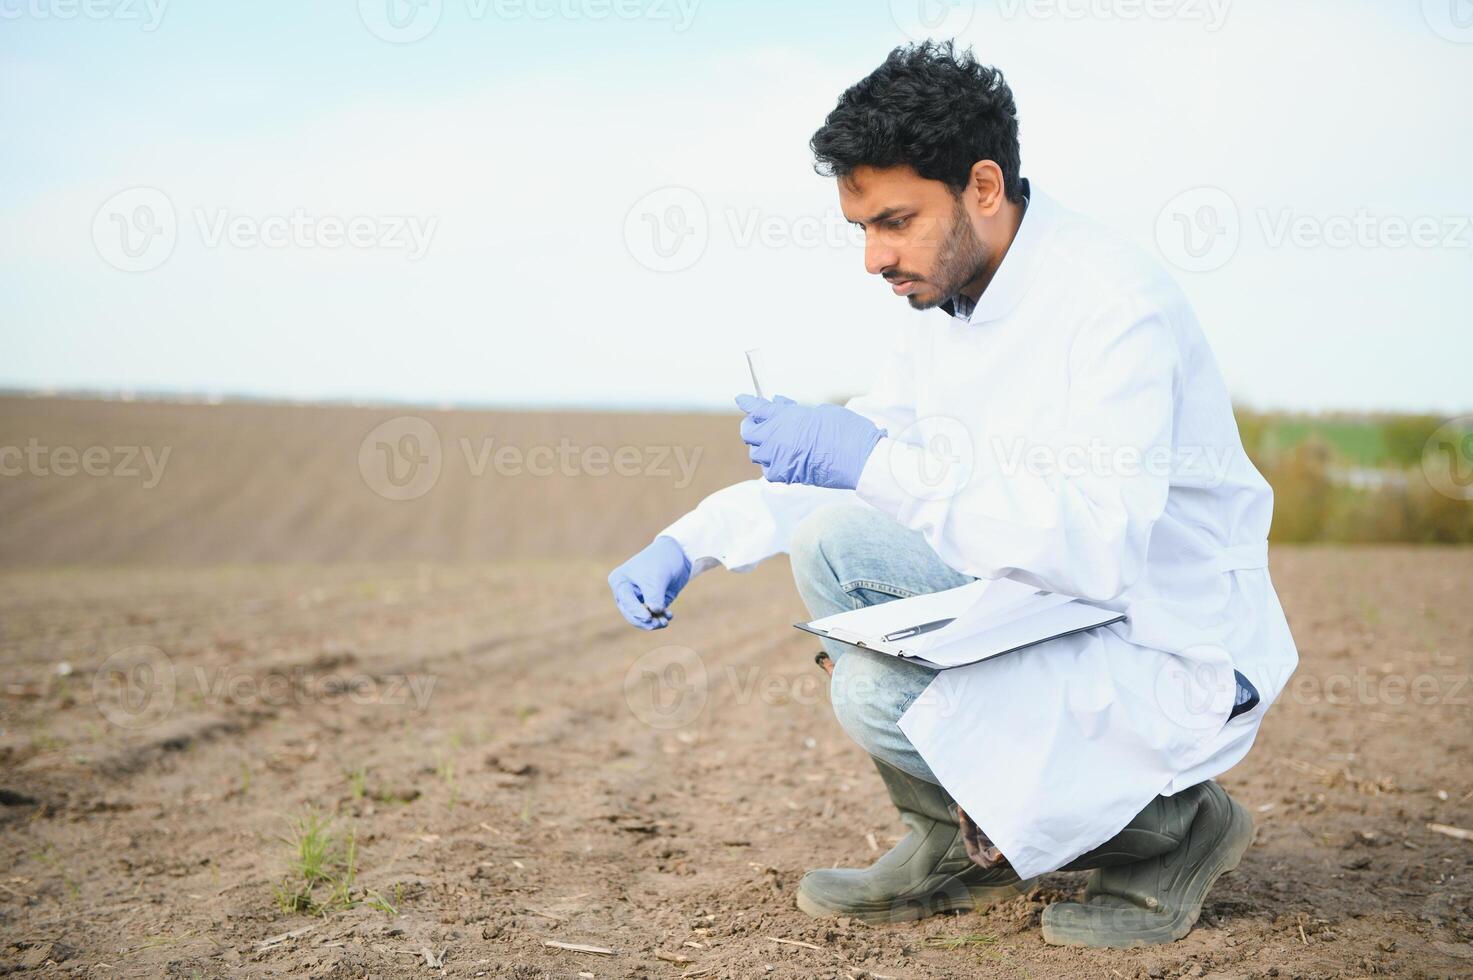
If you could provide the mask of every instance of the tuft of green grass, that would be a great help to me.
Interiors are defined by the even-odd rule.
[[[357,851],[356,832],[351,828],[340,834],[333,827],[332,819],[310,808],[292,822],[291,832],[281,840],[291,849],[290,872],[280,884],[272,887],[279,910],[285,914],[300,913],[322,915],[354,907],[359,902],[354,897],[357,868]]]
[[[448,806],[453,808],[458,800],[458,785],[453,761],[447,753],[440,751],[436,751],[436,772],[448,788],[449,793]]]
[[[1372,600],[1363,596],[1358,599],[1358,604],[1362,619],[1367,625],[1374,626],[1379,625],[1381,621],[1381,613],[1379,608]]]
[[[34,855],[37,860],[54,870],[61,877],[70,901],[76,901],[81,894],[78,886],[70,874],[68,868],[56,851],[52,844],[47,843],[42,851]]]
[[[349,908],[353,907],[352,887],[356,878],[357,864],[356,832],[350,830],[346,836],[343,851],[343,873],[332,881],[327,906],[334,908]]]
[[[397,907],[380,894],[376,892],[370,892],[363,904],[369,907],[382,912],[391,918],[399,914]],[[402,893],[402,886],[396,883],[396,902]]]
[[[346,774],[349,785],[351,797],[355,801],[360,801],[364,799],[366,790],[366,767],[360,764]]]
[[[998,941],[996,937],[984,934],[968,934],[954,937],[933,937],[925,940],[926,945],[932,948],[946,949],[953,950],[967,947],[986,946],[994,945]]]
[[[72,690],[69,676],[52,674],[49,680],[50,695],[58,701],[64,704],[70,704],[75,702],[75,697]]]

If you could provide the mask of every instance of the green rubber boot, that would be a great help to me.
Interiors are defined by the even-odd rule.
[[[973,863],[966,852],[952,800],[940,786],[918,779],[877,759],[875,764],[904,822],[911,830],[898,844],[866,869],[823,869],[807,872],[798,884],[797,907],[812,916],[850,916],[870,923],[912,921],[942,912],[984,908],[1026,892],[1034,882],[1021,880],[1008,865],[986,870]]]
[[[1209,890],[1219,876],[1235,868],[1252,840],[1253,820],[1216,782],[1208,781],[1170,797],[1157,797],[1117,836],[1060,870],[1092,870],[1082,903],[1062,902],[1049,905],[1042,913],[1043,937],[1049,944],[1101,948],[1127,948],[1171,942],[1184,937],[1197,921]]]

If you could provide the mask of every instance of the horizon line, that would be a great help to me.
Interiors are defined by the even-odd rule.
[[[593,413],[642,412],[662,414],[723,414],[734,409],[693,402],[655,403],[637,400],[593,403],[538,401],[501,402],[452,399],[426,399],[385,396],[292,396],[260,393],[141,388],[63,388],[46,386],[30,388],[0,385],[0,398],[73,400],[127,404],[246,405],[359,408],[413,408],[428,411],[588,412]],[[1315,418],[1353,417],[1358,418],[1423,416],[1450,419],[1473,416],[1473,409],[1449,413],[1427,408],[1417,410],[1360,408],[1297,409],[1265,407],[1234,399],[1233,411]],[[829,398],[827,402],[843,404],[845,399]]]

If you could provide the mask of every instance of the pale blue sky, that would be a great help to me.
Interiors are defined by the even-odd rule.
[[[718,0],[382,0],[225,4],[191,0],[0,0],[0,386],[485,404],[726,408],[747,382],[742,350],[762,345],[781,388],[800,398],[859,391],[891,329],[917,314],[862,270],[860,250],[839,218],[832,182],[813,175],[805,141],[841,92],[919,28],[917,0],[788,3]],[[1236,397],[1260,407],[1473,410],[1473,121],[1473,2],[1467,0],[957,0],[928,11],[1008,75],[1021,109],[1024,173],[1064,204],[1103,219],[1168,261],[1190,294]],[[352,218],[362,244],[340,243]]]

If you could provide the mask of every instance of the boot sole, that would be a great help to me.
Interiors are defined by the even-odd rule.
[[[828,904],[799,887],[796,898],[797,907],[808,915],[821,918],[842,916],[854,918],[870,924],[911,922],[941,913],[984,909],[996,904],[1027,893],[1035,882],[1029,879],[1012,884],[986,887],[940,889],[928,895],[896,900],[890,903],[841,906]]]
[[[1043,916],[1042,928],[1044,941],[1052,945],[1095,948],[1125,949],[1170,943],[1185,937],[1197,923],[1207,895],[1219,877],[1236,869],[1251,843],[1253,832],[1253,820],[1246,810],[1229,797],[1230,819],[1211,860],[1196,869],[1188,880],[1188,887],[1195,892],[1199,888],[1204,900],[1162,921],[1160,925],[1133,933],[1105,932],[1090,928],[1061,927],[1050,923],[1047,913]]]

